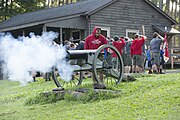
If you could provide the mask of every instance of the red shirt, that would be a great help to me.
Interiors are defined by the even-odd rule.
[[[120,55],[122,55],[122,48],[125,47],[125,43],[123,39],[121,38],[119,39],[122,41],[114,41],[112,45],[117,48],[118,52],[119,50]],[[117,57],[117,55],[114,51],[112,57]]]
[[[84,48],[84,49],[88,50],[89,49],[98,49],[101,45],[106,44],[107,44],[107,42],[106,38],[102,35],[100,35],[97,39],[95,36],[96,31],[97,27],[95,27],[91,35],[88,36],[85,41]]]
[[[131,47],[131,55],[141,55],[142,53],[142,45],[143,45],[145,41],[144,37],[140,38],[142,39],[137,39],[133,40]]]

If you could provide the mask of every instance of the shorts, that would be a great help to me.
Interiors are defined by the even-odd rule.
[[[126,54],[123,54],[121,55],[123,63],[125,64],[126,59],[126,55],[125,57]]]
[[[151,61],[148,61],[148,67],[151,68],[152,66]]]
[[[165,63],[166,62],[162,59],[160,59],[160,65],[164,65]]]
[[[142,54],[141,57],[141,67],[145,66],[145,62],[146,58],[145,54]]]
[[[141,55],[133,55],[133,65],[135,65],[141,67],[142,67],[142,61],[143,63]]]
[[[132,58],[130,54],[125,54],[124,62],[124,66],[131,66],[132,64]]]
[[[160,53],[152,53],[152,64],[160,65]]]

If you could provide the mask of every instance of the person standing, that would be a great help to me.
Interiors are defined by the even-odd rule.
[[[159,73],[162,74],[166,74],[162,72],[164,63],[165,63],[164,57],[164,53],[165,53],[163,49],[163,43],[160,48],[160,64]]]
[[[146,55],[148,63],[147,68],[148,66],[148,74],[152,74],[152,69],[151,71],[152,67],[151,60],[151,55],[150,46],[148,46],[148,51],[147,49]]]
[[[84,49],[87,50],[93,49],[97,49],[102,45],[107,44],[107,40],[106,39],[101,33],[101,28],[96,26],[93,31],[91,35],[88,36],[85,40]]]
[[[143,73],[145,72],[145,67],[146,53],[146,47],[148,47],[144,44],[143,43],[142,50],[141,58],[142,64],[141,62],[141,66],[140,70],[141,68],[140,72]]]
[[[101,28],[96,26],[95,28],[94,26],[94,29],[91,35],[87,36],[85,40],[84,49],[87,50],[98,49],[101,45],[108,44],[107,40],[106,39],[101,33]],[[97,80],[95,80],[95,77],[93,74],[94,88],[100,88],[104,89],[107,87],[103,84],[99,84],[95,82],[97,82]],[[101,73],[99,73],[99,75],[101,83],[103,83],[103,74]]]
[[[118,38],[120,37],[116,36],[114,37],[114,41],[112,45],[117,48],[118,52],[119,50],[120,55],[122,55],[122,48],[126,47],[125,46],[125,42],[123,38]],[[113,53],[112,57],[113,55],[113,57],[117,57],[117,54]]]
[[[125,37],[125,39],[126,45],[124,50],[123,53],[125,57],[124,62],[125,69],[125,73],[130,73],[131,68],[132,64],[132,58],[130,52],[131,47],[132,43],[131,39],[127,37]]]
[[[154,33],[153,34],[153,38],[150,42],[150,48],[152,55],[152,67],[153,73],[158,74],[159,73],[160,61],[160,46],[161,44],[164,40],[165,39],[156,32]]]
[[[141,58],[142,52],[142,47],[144,44],[146,37],[144,36],[141,37],[137,34],[135,34],[134,39],[131,46],[131,55],[133,58],[133,68],[132,66],[133,70],[134,73],[139,73],[141,69],[142,65],[141,63],[143,62]]]
[[[123,38],[121,37],[120,39],[119,36],[115,36],[114,39],[113,43],[112,44],[119,52],[122,57],[122,52],[123,54],[122,50],[125,46],[125,42]],[[117,58],[118,56],[116,52],[114,50],[112,54],[113,60],[113,62],[115,66],[114,67],[118,68],[120,67],[116,65],[119,65],[120,60]]]
[[[80,40],[80,41],[76,48],[78,50],[84,50],[84,43],[86,43],[82,40]]]

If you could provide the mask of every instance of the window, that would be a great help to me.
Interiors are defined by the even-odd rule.
[[[101,27],[101,34],[106,37],[110,37],[110,27]]]
[[[130,38],[134,38],[134,35],[139,33],[139,30],[126,29],[126,36]]]
[[[78,40],[76,39],[80,40],[81,39],[80,35],[81,36],[80,30],[75,30],[77,31],[72,31],[71,37],[72,36],[74,40]]]

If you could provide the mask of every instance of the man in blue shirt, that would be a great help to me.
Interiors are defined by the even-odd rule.
[[[165,39],[156,32],[154,33],[153,34],[153,38],[150,42],[150,48],[152,55],[152,69],[154,73],[158,74],[160,72],[158,72],[160,64],[160,46],[161,44],[164,40]]]

